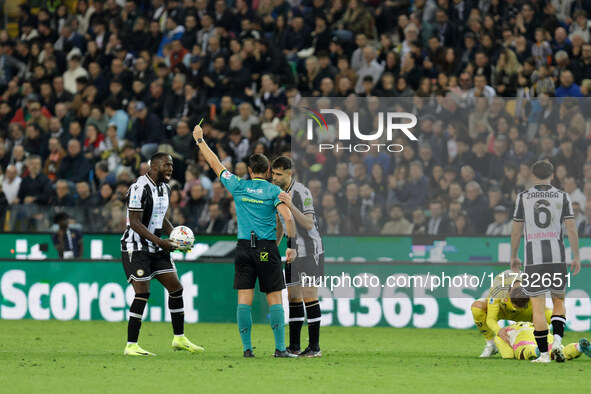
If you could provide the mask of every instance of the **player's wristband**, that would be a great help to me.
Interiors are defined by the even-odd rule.
[[[291,250],[292,246],[292,238],[288,237],[287,238],[287,248],[290,248]]]

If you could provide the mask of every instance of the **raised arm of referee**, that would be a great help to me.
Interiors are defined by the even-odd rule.
[[[203,139],[203,132],[200,126],[196,125],[193,132],[194,138],[205,159],[220,178],[221,182],[233,195],[237,214],[238,236],[235,259],[235,267],[234,288],[238,290],[237,320],[245,357],[254,357],[251,341],[251,329],[252,325],[251,308],[254,295],[254,288],[258,277],[260,291],[266,293],[269,309],[271,326],[275,337],[275,357],[297,357],[286,350],[284,320],[281,292],[285,287],[280,255],[276,243],[276,211],[285,219],[288,239],[288,248],[286,252],[286,258],[289,263],[296,257],[296,251],[292,247],[295,235],[291,212],[279,197],[282,192],[279,187],[268,182],[270,166],[268,159],[264,155],[256,154],[249,158],[249,172],[252,180],[245,180],[230,173],[222,164]]]

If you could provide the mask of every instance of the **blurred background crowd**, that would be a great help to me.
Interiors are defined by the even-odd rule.
[[[509,234],[514,195],[531,185],[529,166],[538,159],[548,159],[556,166],[554,184],[571,194],[581,235],[591,235],[591,154],[588,150],[591,84],[591,0],[518,1],[514,0],[182,0],[39,0],[20,4],[12,21],[5,15],[0,33],[0,213],[4,231],[49,231],[58,212],[67,212],[84,232],[123,232],[125,227],[125,196],[130,183],[148,170],[147,160],[156,150],[170,153],[174,160],[170,216],[174,225],[188,225],[198,233],[236,233],[234,202],[193,145],[192,128],[203,116],[206,139],[228,169],[242,177],[249,177],[245,160],[253,153],[291,156],[296,164],[296,175],[313,193],[318,223],[323,234],[428,234],[434,235]],[[298,109],[304,104],[317,109],[341,106],[360,113],[360,125],[376,130],[379,112],[397,108],[417,115],[416,143],[398,135],[393,142],[405,146],[402,153],[330,151],[318,152],[318,142],[336,143],[333,124],[309,142]]]

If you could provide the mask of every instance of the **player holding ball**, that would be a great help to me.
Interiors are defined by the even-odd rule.
[[[203,348],[192,343],[184,336],[184,318],[183,287],[178,277],[176,268],[169,253],[179,247],[170,239],[161,239],[162,234],[170,236],[173,226],[165,216],[168,210],[171,190],[168,184],[172,176],[173,166],[172,156],[159,152],[151,156],[149,172],[135,180],[128,190],[126,198],[127,208],[127,228],[121,239],[121,249],[123,266],[128,282],[132,284],[135,294],[129,313],[128,334],[128,342],[124,351],[125,355],[143,356],[156,355],[141,348],[137,343],[145,307],[150,295],[150,280],[155,277],[167,290],[169,294],[168,304],[170,311],[174,335],[172,345],[173,350],[184,350],[194,353],[203,352]]]

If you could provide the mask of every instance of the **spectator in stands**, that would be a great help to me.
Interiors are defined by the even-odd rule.
[[[422,209],[417,207],[412,212],[412,235],[423,235],[427,234],[427,222],[425,214]]]
[[[340,215],[337,209],[333,208],[328,210],[324,212],[324,228],[321,229],[322,234],[331,235],[347,235],[354,234],[355,227],[352,227],[348,219],[345,215]]]
[[[185,95],[184,86],[186,82],[186,76],[180,73],[175,75],[172,81],[171,90],[165,99],[163,111],[163,122],[165,126],[170,126],[174,129],[179,120],[183,117],[183,113],[185,104]]]
[[[176,134],[172,140],[173,146],[175,151],[181,155],[185,161],[189,160],[193,155],[194,150],[193,143],[192,135],[190,131],[188,123],[184,121],[180,121],[177,125],[176,130]]]
[[[18,174],[22,176],[25,175],[26,165],[26,160],[29,156],[22,145],[17,145],[13,147],[11,159],[8,163],[16,167]]]
[[[512,224],[507,219],[507,208],[501,205],[499,205],[494,208],[494,220],[488,227],[486,231],[486,235],[495,236],[507,236],[511,234]]]
[[[396,195],[399,201],[401,201],[405,209],[412,209],[423,204],[427,198],[429,183],[428,178],[424,175],[422,162],[418,161],[414,161],[410,163],[409,170],[409,180],[397,187]]]
[[[430,217],[427,224],[427,235],[441,235],[452,234],[454,233],[453,222],[443,211],[443,209],[441,201],[436,200],[429,203],[429,209]]]
[[[81,153],[81,145],[79,140],[75,139],[71,139],[68,143],[67,150],[67,155],[62,160],[58,169],[57,175],[59,179],[64,179],[74,183],[88,180],[89,173],[91,169],[91,165],[87,158]]]
[[[48,177],[40,171],[42,162],[40,157],[32,155],[28,158],[26,163],[28,171],[28,175],[23,178],[19,188],[17,199],[12,201],[16,204],[29,204],[46,205],[49,201],[51,189],[51,183]]]
[[[580,90],[580,86],[575,83],[573,73],[569,70],[563,70],[560,74],[560,87],[556,89],[555,93],[556,97],[583,97]]]
[[[474,229],[471,221],[467,215],[462,210],[455,219],[454,223],[456,230],[456,236],[464,236],[469,235],[474,233]]]
[[[216,119],[213,125],[214,128],[222,130],[229,130],[231,121],[236,115],[236,107],[232,101],[232,97],[226,95],[221,98],[220,111],[219,115],[217,113]]]
[[[63,75],[64,89],[75,95],[78,91],[76,82],[79,77],[88,77],[88,71],[81,66],[81,56],[77,54],[69,56],[68,63],[68,69]]]
[[[75,206],[76,201],[74,197],[70,192],[70,187],[67,181],[63,180],[58,180],[56,183],[55,192],[54,192],[50,202],[51,206],[55,209],[56,208],[71,207]]]
[[[488,203],[487,199],[483,194],[481,186],[477,182],[473,181],[467,184],[465,188],[466,198],[464,202],[463,207],[468,217],[473,219],[474,225],[474,230],[479,233],[484,233],[488,224],[487,220],[489,216],[488,214]]]
[[[220,208],[218,203],[213,202],[209,204],[208,210],[208,214],[206,216],[206,220],[203,221],[200,226],[200,231],[208,234],[215,233],[221,233],[223,230],[226,222],[221,215]]]
[[[118,139],[122,140],[126,138],[126,134],[129,120],[129,116],[125,111],[121,109],[119,103],[115,99],[111,98],[105,102],[105,114],[109,119],[109,123],[114,123],[117,127],[117,135]]]
[[[260,123],[258,118],[253,114],[253,110],[251,104],[245,102],[239,105],[239,114],[233,117],[230,123],[230,129],[238,128],[244,137],[248,137],[248,132],[252,126]]]
[[[203,186],[199,183],[197,183],[192,186],[190,190],[189,197],[185,205],[185,216],[187,220],[187,225],[191,228],[196,229],[198,226],[198,222],[201,217],[203,212],[207,210],[207,193]]]
[[[48,154],[48,143],[46,138],[46,134],[42,131],[37,123],[31,123],[26,126],[25,133],[25,138],[23,142],[23,146],[26,152],[30,154],[34,154],[40,156],[43,160]]]
[[[233,150],[233,155],[237,161],[243,161],[248,157],[250,149],[250,143],[248,139],[243,136],[241,131],[238,127],[234,127],[230,129],[229,135],[229,139],[228,146]]]
[[[591,234],[591,201],[588,201],[585,206],[584,215],[584,219],[578,227],[578,235],[581,236],[590,236]]]
[[[376,235],[380,234],[385,222],[384,213],[384,208],[380,205],[375,205],[370,208],[369,214],[365,223],[364,224],[366,234]]]
[[[382,229],[381,234],[388,235],[407,235],[411,234],[413,229],[413,225],[404,217],[404,213],[401,204],[393,204],[389,209],[389,221],[385,223]]]
[[[74,209],[76,220],[81,225],[83,230],[86,231],[96,230],[100,231],[99,227],[94,226],[93,220],[96,214],[92,208],[97,207],[99,204],[98,196],[91,194],[89,183],[85,181],[76,182],[75,189],[76,187],[75,209]]]
[[[564,191],[569,194],[572,203],[577,202],[580,207],[586,207],[586,203],[587,201],[585,196],[581,190],[577,187],[576,179],[572,176],[566,176],[564,180]]]
[[[4,178],[2,184],[2,189],[5,196],[9,204],[18,203],[18,199],[17,198],[22,180],[22,178],[18,175],[16,167],[13,165],[8,165],[4,173]]]
[[[149,113],[144,102],[138,101],[135,105],[135,117],[132,128],[130,139],[134,144],[134,146],[141,147],[140,151],[143,157],[148,158],[158,149],[158,146],[165,138],[163,126],[160,120],[156,115]]]
[[[566,138],[560,142],[560,150],[556,156],[551,160],[556,169],[560,165],[562,165],[566,168],[568,175],[573,176],[578,179],[582,177],[582,167],[584,162],[584,158],[582,154],[578,149],[574,149],[573,143],[570,139]]]
[[[488,178],[498,181],[500,181],[504,174],[504,166],[509,157],[507,151],[507,139],[504,135],[500,135],[494,140],[493,149],[493,154],[489,166]]]
[[[382,207],[385,202],[383,198],[378,194],[376,194],[371,184],[369,183],[365,183],[360,186],[359,190],[361,209],[361,219],[364,224],[370,221],[371,219],[370,215],[371,211],[374,206]]]
[[[372,76],[374,81],[380,78],[383,71],[383,66],[376,62],[376,53],[375,48],[369,46],[363,47],[363,61],[357,73],[358,78],[357,83],[355,87],[355,92],[359,94],[363,92],[363,80],[365,76]]]

